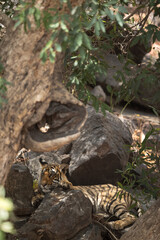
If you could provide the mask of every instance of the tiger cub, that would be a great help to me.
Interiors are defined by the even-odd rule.
[[[105,217],[108,213],[110,216],[114,216],[118,218],[118,220],[112,221],[107,221],[105,224],[116,230],[120,230],[125,228],[132,224],[136,221],[137,217],[131,212],[133,207],[137,210],[137,215],[140,215],[140,211],[139,204],[135,201],[133,199],[129,193],[116,186],[109,184],[98,185],[86,186],[73,186],[71,182],[67,179],[66,174],[67,168],[68,170],[68,165],[64,164],[49,164],[41,158],[39,160],[42,166],[41,173],[39,181],[39,187],[43,193],[33,197],[32,202],[33,205],[44,197],[44,193],[49,192],[55,188],[60,187],[64,189],[73,189],[82,191],[86,198],[87,198],[91,201],[93,208],[93,215],[98,217],[101,216]]]

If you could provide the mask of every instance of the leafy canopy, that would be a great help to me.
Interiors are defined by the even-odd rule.
[[[36,27],[38,28],[43,25],[51,34],[50,40],[46,43],[41,51],[40,56],[41,60],[45,63],[48,58],[54,63],[57,53],[62,52],[66,53],[65,59],[67,76],[67,87],[72,89],[76,93],[77,97],[85,102],[92,101],[92,102],[97,111],[100,105],[103,113],[105,113],[105,109],[111,110],[109,106],[105,104],[101,104],[90,92],[87,87],[87,85],[96,85],[96,74],[107,74],[107,66],[102,57],[99,53],[105,49],[110,52],[115,53],[115,49],[119,44],[120,46],[121,55],[125,56],[128,50],[129,42],[131,47],[140,42],[144,45],[147,45],[152,40],[153,42],[160,39],[160,35],[159,28],[152,24],[147,24],[147,28],[145,26],[151,13],[155,16],[160,16],[159,1],[148,0],[144,4],[136,5],[136,1],[120,0],[87,0],[80,6],[72,7],[70,0],[59,0],[54,8],[51,9],[41,10],[36,0],[30,0],[26,1],[20,1],[14,18],[16,21],[15,28],[22,24],[26,32],[32,28],[31,20],[31,16],[33,16]],[[130,81],[126,82],[123,71],[118,73],[116,79],[122,82],[122,87],[118,92],[108,86],[106,91],[110,92],[111,96],[115,95],[117,98],[117,102],[123,100],[129,101],[137,95],[142,78],[153,84],[157,83],[157,75],[159,75],[159,63],[158,60],[155,73],[144,70],[131,79]],[[124,14],[127,13],[127,7],[130,2],[138,10],[145,8],[148,10],[146,16],[140,19],[138,23],[134,23],[131,13],[127,18]],[[124,70],[127,75],[132,74],[126,63]],[[125,30],[125,37],[126,41],[123,39],[124,44],[119,42]],[[12,0],[6,2],[10,7],[7,9],[13,9]],[[159,101],[159,97],[155,96],[155,101]],[[6,8],[6,3],[2,6]],[[131,23],[133,27],[129,27]]]

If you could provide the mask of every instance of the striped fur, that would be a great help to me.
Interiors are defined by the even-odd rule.
[[[60,165],[56,164],[49,164],[42,159],[39,160],[42,166],[41,177],[40,175],[39,185],[43,193],[44,192],[48,192],[57,187],[61,187],[64,189],[73,189],[82,191],[85,196],[90,200],[93,206],[93,213],[97,218],[105,216],[109,214],[111,216],[116,216],[119,220],[111,221],[106,220],[105,224],[109,226],[113,229],[120,230],[125,228],[132,224],[136,221],[137,217],[132,213],[131,209],[133,205],[137,211],[137,216],[139,211],[139,204],[135,202],[129,193],[116,186],[109,184],[98,185],[86,186],[73,186],[71,182],[69,182],[66,176],[67,166],[65,163]]]

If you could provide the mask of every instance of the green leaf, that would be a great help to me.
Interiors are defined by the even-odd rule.
[[[139,36],[136,36],[136,38],[135,36],[131,42],[130,47],[134,46],[135,45],[139,42],[140,39]]]
[[[104,116],[106,115],[106,111],[107,109],[110,113],[111,111],[111,109],[109,105],[105,103],[102,102],[101,105],[101,110]]]
[[[94,16],[86,27],[87,31],[88,30],[95,24],[97,17],[97,15],[94,15]]]
[[[82,63],[84,61],[86,56],[86,52],[84,47],[80,47],[79,49],[79,53],[81,58]]]
[[[101,19],[98,19],[99,25],[102,32],[105,33],[106,31],[104,24]]]
[[[118,23],[122,28],[124,23],[124,22],[122,17],[120,13],[116,13],[116,15],[115,16]]]
[[[62,30],[66,31],[64,32],[69,32],[67,25],[66,25],[62,20],[60,24]]]
[[[1,224],[1,230],[4,232],[9,233],[13,233],[14,230],[13,225],[11,222],[7,221],[2,223]]]
[[[117,4],[117,0],[110,0],[112,1],[107,1],[107,5],[109,6],[116,5]]]
[[[2,72],[4,68],[2,63],[0,61],[0,74]]]
[[[31,28],[31,23],[29,19],[27,17],[26,21],[29,31]]]
[[[54,41],[57,36],[57,31],[56,31],[54,32],[53,32],[51,36],[51,40]]]
[[[95,26],[95,32],[96,36],[99,36],[100,34],[100,26],[98,21],[96,21]]]
[[[5,235],[0,229],[0,238],[1,240],[5,240]]]
[[[32,9],[30,6],[29,10],[29,14],[32,15],[34,14],[36,8],[33,7]]]
[[[52,24],[49,25],[51,29],[55,29],[59,27],[59,22]]]
[[[46,50],[52,47],[53,41],[51,40],[49,40],[46,45],[45,47],[45,51]]]
[[[67,3],[69,1],[67,0],[60,0],[61,3]]]
[[[62,48],[60,44],[59,43],[55,43],[55,45],[54,45],[57,52],[62,52]]]
[[[54,48],[50,48],[50,52],[49,57],[50,62],[53,63],[55,62],[56,54],[56,52],[52,49]]]
[[[76,37],[75,40],[75,41],[79,48],[82,44],[83,40],[83,36],[81,32],[79,32]]]
[[[141,144],[142,145],[140,150],[139,151],[141,154],[142,152],[146,147],[146,143],[149,137],[153,134],[154,130],[153,127],[152,129],[148,131],[145,137],[145,138]]]
[[[3,186],[0,186],[0,197],[5,197],[5,190]]]
[[[92,50],[92,46],[91,41],[87,34],[84,32],[83,33],[83,43],[87,49],[88,48],[90,50]]]
[[[113,92],[111,91],[113,91],[111,86],[110,85],[106,85],[108,86],[106,87],[108,92],[111,93]]]
[[[39,9],[35,8],[34,17],[37,27],[41,26],[40,25],[41,13]]]
[[[115,20],[115,16],[112,10],[108,8],[104,8],[106,9],[104,10],[107,15],[111,20]]]
[[[15,29],[24,22],[21,21],[23,20],[20,20],[16,22],[14,26],[14,30]]]
[[[24,12],[25,19],[26,17],[27,19],[27,17],[29,13],[29,8],[26,8]]]
[[[92,102],[94,109],[95,107],[96,112],[98,112],[99,108],[99,101],[98,100],[95,96],[91,95]]]
[[[78,66],[78,61],[76,59],[73,65],[76,66],[74,67]]]
[[[80,31],[76,36],[74,40],[74,38],[72,38],[71,47],[71,52],[73,52],[77,51],[80,46],[82,45],[83,41],[83,35]]]
[[[6,198],[0,197],[0,205],[1,211],[2,209],[8,213],[8,212],[13,210],[13,204],[10,199]],[[5,219],[7,219],[6,217]]]
[[[40,59],[41,57],[43,64],[47,59],[47,54],[45,50],[43,48],[40,54]]]
[[[119,6],[118,9],[119,12],[124,13],[128,13],[128,9],[127,11],[126,7],[122,6]]]
[[[73,8],[71,12],[71,15],[74,15],[76,13],[78,6],[77,6]]]
[[[152,110],[157,117],[159,117],[159,115],[157,111],[154,107],[149,105],[150,108],[151,106]]]

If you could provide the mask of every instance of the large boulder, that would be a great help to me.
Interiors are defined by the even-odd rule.
[[[18,232],[18,240],[36,240],[38,239],[49,240],[57,239],[55,240],[66,240],[74,237],[77,233],[91,224],[92,220],[92,204],[88,199],[84,197],[83,193],[79,191],[63,191],[59,189],[58,190],[50,193],[51,194],[46,195],[44,199],[38,208],[28,221]]]
[[[88,118],[82,130],[81,135],[77,140],[73,142],[71,153],[71,161],[69,167],[69,177],[72,183],[78,185],[90,185],[95,184],[110,183],[115,184],[119,179],[119,175],[114,172],[118,169],[123,169],[126,165],[128,161],[129,157],[129,152],[127,146],[131,144],[132,140],[131,133],[118,117],[106,111],[106,116],[100,113],[96,113],[96,112],[92,107],[88,107]]]
[[[6,192],[6,196],[11,198],[12,199],[15,206],[15,214],[18,216],[23,216],[30,215],[33,211],[34,210],[32,206],[31,205],[31,200],[33,196],[33,183],[32,176],[30,173],[28,167],[21,163],[15,163],[17,164],[13,164],[9,172],[5,185]]]
[[[151,207],[142,217],[137,220],[130,230],[130,231],[127,232],[119,239],[124,240],[146,240],[159,240],[160,238],[160,199],[158,199]]]
[[[126,82],[132,81],[132,85],[134,86],[134,90],[137,91],[135,95],[136,95],[133,101],[138,104],[146,107],[151,106],[157,109],[158,112],[160,112],[160,100],[159,96],[160,88],[160,83],[158,74],[157,72],[156,78],[157,76],[157,80],[153,79],[155,78],[155,69],[152,67],[147,65],[149,61],[145,60],[148,56],[144,57],[144,60],[142,64],[138,66],[137,65],[129,64],[125,62],[127,61],[120,61],[118,57],[114,54],[106,54],[103,58],[104,64],[108,65],[107,70],[107,75],[101,74],[102,75],[97,75],[97,79],[96,80],[98,85],[102,86],[107,95],[109,95],[107,91],[106,92],[106,88],[108,85],[110,86],[114,89],[118,91],[121,87],[123,83],[122,79],[118,81],[115,79],[119,79],[119,75],[122,78],[120,72],[122,72]],[[110,103],[110,99],[109,96],[107,96],[107,102]],[[125,63],[127,67],[127,72],[125,69]],[[152,57],[153,53],[150,53],[150,57]],[[148,76],[150,76],[150,82],[147,77]],[[159,51],[157,50],[157,55]],[[114,101],[114,99],[111,100]],[[129,73],[128,71],[129,68]]]
[[[107,85],[113,86],[112,87],[117,89],[118,88],[122,85],[122,82],[119,82],[115,80],[116,72],[118,71],[122,71],[123,69],[123,64],[119,61],[118,57],[114,54],[105,54],[107,55],[103,56],[103,60],[108,66],[107,71],[107,75],[102,74],[98,75],[97,75],[96,79],[97,83],[103,87],[105,90]]]

